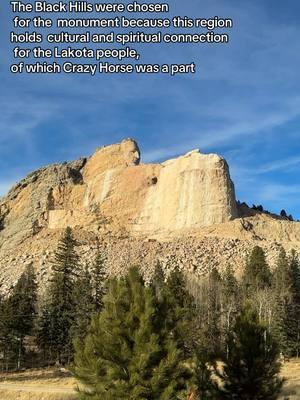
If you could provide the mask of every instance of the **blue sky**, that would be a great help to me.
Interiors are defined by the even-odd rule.
[[[12,76],[9,71],[11,45],[9,43],[10,19],[9,2],[2,4],[0,12],[0,194],[4,194],[12,184],[34,169],[46,164],[68,160],[91,154],[97,146],[116,142],[128,137],[133,137],[139,142],[144,162],[160,161],[199,147],[204,152],[220,153],[228,160],[235,185],[238,199],[249,203],[262,204],[269,210],[278,211],[283,207],[300,219],[300,180],[299,176],[300,158],[300,45],[300,2],[296,0],[281,1],[277,0],[170,0],[171,15],[187,15],[195,17],[209,17],[217,15],[234,19],[234,27],[231,31],[231,40],[229,45],[191,45],[163,46],[151,45],[143,49],[143,61],[178,63],[195,61],[198,65],[198,75],[171,77],[159,75],[130,76],[100,75],[94,77],[67,75]]]

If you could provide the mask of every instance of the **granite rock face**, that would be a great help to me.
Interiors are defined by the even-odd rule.
[[[49,229],[62,228],[67,225],[97,227],[97,213],[108,222],[109,229],[116,230],[122,229],[133,234],[154,234],[198,226],[204,226],[227,221],[237,216],[234,188],[230,178],[227,163],[217,155],[203,155],[196,151],[161,164],[140,164],[140,154],[137,144],[131,140],[127,140],[118,145],[109,146],[98,150],[87,162],[82,171],[83,181],[82,186],[75,186],[56,190],[53,210],[49,211]]]
[[[0,243],[1,249],[10,248],[33,236],[42,229],[62,229],[67,226],[84,228],[96,232],[104,224],[109,231],[123,230],[135,234],[153,234],[205,226],[225,222],[237,217],[237,213],[234,189],[225,160],[216,155],[205,155],[195,151],[173,160],[160,164],[140,164],[140,153],[137,144],[132,140],[126,140],[121,143],[101,148],[88,159],[82,159],[75,162],[49,166],[33,173],[14,187],[2,201],[0,211],[1,224]]]
[[[138,144],[134,140],[128,139],[120,143],[100,148],[90,157],[67,163],[51,165],[35,171],[11,189],[7,196],[0,200],[0,284],[7,291],[28,264],[34,264],[42,282],[49,276],[51,255],[63,230],[68,226],[73,228],[79,243],[78,250],[87,262],[91,260],[99,239],[107,258],[107,264],[112,273],[120,273],[133,262],[142,264],[146,274],[150,274],[158,259],[167,270],[178,264],[191,271],[203,274],[217,262],[221,268],[229,263],[235,267],[238,274],[246,254],[255,245],[264,246],[272,263],[276,257],[280,243],[287,249],[300,247],[300,224],[271,215],[266,215],[237,205],[234,188],[226,161],[220,156],[212,154],[203,154],[196,150],[174,159],[158,164],[142,164]]]
[[[86,161],[84,158],[75,162],[53,165],[38,170],[32,173],[11,189],[6,197],[0,201],[0,252],[6,249],[12,249],[21,243],[26,239],[31,238],[38,232],[48,226],[48,215],[50,210],[54,207],[53,198],[53,193],[58,187],[69,186],[80,186],[83,181],[82,176],[80,172]]]

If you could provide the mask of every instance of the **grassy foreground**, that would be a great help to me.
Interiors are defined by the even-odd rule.
[[[32,370],[20,373],[4,374],[0,374],[0,398],[7,400],[76,400],[76,394],[72,394],[72,390],[76,389],[76,380],[69,375],[56,369],[48,369],[46,370]],[[290,400],[300,400],[300,360],[291,360],[283,365],[282,374],[287,380],[284,389],[282,398],[288,396]],[[58,390],[62,392],[59,393],[53,393]]]
[[[284,385],[284,389],[283,391],[284,395],[289,397],[289,400],[300,400],[300,359],[296,360],[292,360],[284,364],[282,370],[282,374],[287,380],[286,384]]]
[[[77,385],[76,381],[69,374],[53,368],[52,369],[38,370],[32,370],[18,373],[4,374],[0,374],[0,399],[13,400],[76,400],[76,394],[72,394]]]
[[[11,400],[76,400],[76,396],[68,395],[57,394],[41,393],[21,392],[1,390],[0,393],[2,399]]]

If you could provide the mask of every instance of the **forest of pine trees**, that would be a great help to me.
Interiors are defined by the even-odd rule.
[[[76,252],[76,242],[73,237],[72,230],[68,227],[59,243],[52,262],[52,276],[44,294],[39,297],[35,274],[31,266],[27,268],[8,297],[0,299],[0,367],[2,371],[17,370],[23,367],[42,366],[54,364],[68,364],[73,360],[74,348],[74,339],[84,339],[93,314],[101,311],[103,297],[105,293],[106,277],[106,271],[99,249],[93,266],[82,265]],[[24,338],[29,344],[30,351],[25,347]]]
[[[158,263],[151,285],[145,283],[137,267],[131,268],[126,276],[115,278],[107,278],[106,262],[99,245],[93,264],[87,266],[84,260],[80,260],[76,252],[76,243],[71,229],[67,228],[59,243],[52,262],[52,274],[48,286],[41,296],[38,290],[35,273],[32,267],[27,268],[7,297],[0,298],[0,367],[2,371],[8,371],[55,364],[68,366],[88,390],[78,394],[81,399],[105,400],[114,399],[191,399],[196,400],[239,399],[243,400],[276,399],[283,383],[278,374],[280,369],[279,358],[300,357],[300,269],[297,255],[293,250],[289,255],[281,248],[274,270],[270,271],[263,248],[255,247],[248,256],[243,275],[237,280],[229,264],[223,272],[213,268],[207,276],[198,277],[181,272],[178,268],[166,276]],[[220,360],[223,366],[220,370]]]

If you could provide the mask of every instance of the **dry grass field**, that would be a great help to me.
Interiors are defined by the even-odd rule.
[[[0,399],[3,400],[76,400],[76,396],[69,395],[53,394],[38,392],[35,393],[31,392],[4,390],[0,390]]]
[[[292,360],[284,364],[282,370],[282,374],[287,380],[285,384],[283,392],[285,396],[286,397],[290,399],[288,400],[300,400],[300,359],[298,360]]]
[[[76,381],[69,375],[54,369],[47,369],[45,370],[32,370],[20,373],[6,374],[0,374],[0,400],[76,400],[76,394],[74,391],[76,387]],[[284,364],[282,371],[282,375],[287,379],[281,399],[300,400],[300,360],[293,360]]]
[[[20,373],[4,374],[0,374],[0,400],[76,400],[76,394],[74,391],[76,387],[76,380],[69,375],[56,369],[46,369],[44,370],[32,370]]]

